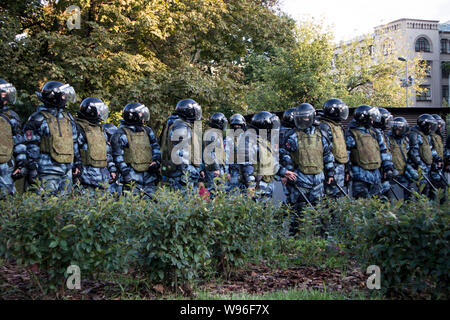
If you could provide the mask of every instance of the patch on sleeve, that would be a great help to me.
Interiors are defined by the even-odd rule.
[[[33,136],[33,134],[32,130],[28,130],[25,132],[26,138],[27,140],[31,140]]]

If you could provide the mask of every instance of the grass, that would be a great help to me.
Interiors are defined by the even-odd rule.
[[[348,294],[337,292],[332,292],[313,290],[305,290],[291,289],[289,290],[279,291],[263,294],[249,294],[244,292],[230,295],[215,295],[204,291],[198,293],[196,299],[201,300],[365,300],[369,299],[374,300],[378,300],[382,298],[381,296],[375,293],[370,295],[369,297],[363,292],[359,291]]]

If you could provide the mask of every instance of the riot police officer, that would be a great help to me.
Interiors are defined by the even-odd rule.
[[[64,111],[66,104],[70,102],[76,102],[75,90],[68,84],[64,84],[57,81],[50,81],[45,84],[40,92],[36,92],[37,96],[43,103],[29,118],[24,127],[25,139],[27,146],[28,170],[28,181],[31,186],[39,179],[42,183],[41,187],[48,190],[53,193],[61,192],[65,193],[71,191],[72,185],[72,177],[78,177],[81,173],[81,161],[77,142],[78,134],[74,119],[70,113]]]
[[[384,142],[381,133],[374,130],[373,124],[378,121],[381,116],[377,108],[366,105],[362,105],[357,107],[354,113],[354,122],[350,123],[349,129],[346,133],[346,145],[349,153],[352,181],[352,193],[354,198],[366,198],[374,196],[379,196],[382,194],[381,179],[382,178],[381,169],[383,169],[385,179],[391,179],[395,174],[391,156]]]
[[[347,120],[349,113],[348,106],[340,99],[333,98],[326,101],[323,107],[323,115],[320,119],[320,129],[327,134],[326,136],[328,140],[332,145],[332,150],[335,162],[334,161],[335,173],[335,184],[325,184],[325,193],[334,198],[344,196],[340,190],[336,185],[336,184],[343,189],[345,188],[346,176],[348,177],[349,170],[348,165],[349,161],[345,141],[345,132],[340,122]]]
[[[271,135],[277,120],[271,112],[263,111],[254,115],[251,120],[251,124],[252,130],[247,130],[240,138],[238,152],[245,152],[242,157],[246,161],[241,165],[241,171],[244,182],[250,195],[258,199],[269,199],[272,197],[274,185],[274,179],[279,167],[278,159],[275,160],[273,148],[271,141]],[[241,139],[246,139],[246,144],[242,143]],[[240,147],[245,145],[245,148]]]
[[[435,131],[431,133],[432,142],[435,149],[439,156],[443,159],[444,159],[444,146],[445,122],[439,115],[435,114],[431,115],[434,117],[437,122],[437,126]]]
[[[191,99],[183,99],[176,104],[175,113],[179,118],[174,120],[172,124],[167,128],[167,134],[161,138],[162,152],[162,165],[161,172],[167,182],[172,189],[185,192],[187,186],[197,188],[200,178],[204,179],[205,175],[202,166],[202,161],[201,142],[202,138],[201,125],[198,124],[202,118],[202,110],[200,105],[195,101]]]
[[[377,133],[381,135],[384,143],[387,149],[386,157],[390,156],[392,161],[392,156],[390,152],[389,143],[387,135],[387,131],[390,130],[393,118],[392,114],[387,110],[385,108],[379,107],[378,110],[380,114],[380,117],[377,117],[374,122],[374,129]],[[381,194],[388,197],[394,192],[391,187],[391,181],[385,177],[383,170],[382,171],[382,189]],[[394,176],[398,176],[398,172],[394,170]]]
[[[80,153],[82,168],[79,181],[84,188],[91,191],[95,190],[96,188],[103,189],[108,187],[110,181],[115,182],[117,176],[115,164],[113,160],[112,153],[107,134],[99,122],[107,120],[109,112],[107,105],[101,99],[90,97],[85,99],[81,102],[76,121],[78,132],[78,146]]]
[[[335,160],[332,151],[332,146],[327,139],[326,134],[316,124],[316,112],[314,107],[306,102],[297,107],[294,118],[296,129],[285,141],[280,151],[280,166],[279,175],[286,177],[289,180],[287,186],[290,191],[290,197],[289,202],[294,208],[296,212],[296,216],[291,223],[291,233],[296,233],[298,222],[298,218],[306,205],[315,205],[324,194],[324,182],[330,185],[334,183],[334,178],[335,174],[334,165]]]
[[[437,122],[435,118],[429,114],[423,114],[417,118],[417,125],[410,130],[409,138],[410,142],[410,150],[408,159],[415,170],[421,169],[424,179],[420,182],[426,185],[422,192],[433,200],[436,196],[436,190],[438,187],[435,183],[440,181],[439,171],[442,167],[442,159],[438,154],[432,143],[431,134],[437,130]]]
[[[3,197],[7,194],[13,194],[17,191],[13,180],[21,179],[25,172],[26,160],[26,150],[19,117],[13,110],[9,109],[9,105],[15,104],[16,98],[16,90],[14,86],[3,79],[0,79],[0,154],[0,196]]]
[[[240,136],[246,132],[247,128],[247,124],[245,118],[240,114],[235,114],[230,117],[230,130],[227,131],[227,136],[224,141],[225,147],[225,153],[226,163],[228,167],[229,179],[227,190],[240,191],[245,190],[245,186],[242,175],[241,176],[240,164],[243,164],[244,160],[243,158],[241,163],[238,158],[238,147],[244,148],[244,146],[239,146]]]
[[[132,183],[135,188],[133,191],[147,197],[152,197],[155,192],[159,177],[158,172],[161,162],[161,156],[160,147],[156,137],[152,129],[144,124],[150,121],[150,114],[148,108],[144,105],[140,103],[129,103],[123,108],[121,124],[116,132],[112,137],[111,142],[113,157],[117,169],[120,173],[120,180],[123,185],[123,191],[127,191],[131,189]]]
[[[205,178],[207,186],[210,190],[214,190],[215,184],[214,179],[222,177],[228,174],[228,167],[225,162],[225,150],[223,137],[228,125],[228,121],[224,114],[220,112],[218,112],[211,115],[208,123],[211,129],[207,130],[204,135],[204,158]]]
[[[409,200],[411,196],[411,192],[414,188],[414,182],[418,177],[417,171],[408,163],[408,156],[410,148],[410,143],[408,135],[409,129],[408,123],[404,117],[395,117],[391,123],[391,129],[387,135],[387,140],[388,147],[391,153],[395,170],[399,173],[396,179],[402,186],[405,200]]]

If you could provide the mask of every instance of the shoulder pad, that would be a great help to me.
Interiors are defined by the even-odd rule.
[[[408,138],[410,143],[410,144],[414,145],[418,143],[418,133],[414,131],[411,131],[409,134]]]
[[[38,112],[34,112],[28,119],[28,122],[32,121],[34,122],[38,122],[42,123],[45,119],[45,118],[41,112],[40,111],[36,111]]]

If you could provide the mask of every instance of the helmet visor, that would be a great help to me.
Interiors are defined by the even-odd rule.
[[[385,119],[385,125],[386,129],[391,129],[393,124],[393,117],[394,116],[390,115]]]
[[[6,84],[0,84],[0,90],[1,98],[4,102],[4,100],[8,101],[9,104],[15,104],[16,100],[16,94],[17,96],[16,89],[13,85],[9,83],[4,83]]]
[[[306,111],[304,112],[296,112],[294,117],[294,121],[297,128],[300,129],[304,129],[308,128],[312,126],[315,120],[314,111]]]
[[[150,119],[150,113],[148,108],[144,105],[141,105],[137,107],[136,110],[139,114],[141,119],[145,122],[148,122]]]
[[[392,132],[395,134],[393,135],[402,136],[407,133],[408,129],[408,124],[404,122],[400,121],[391,121],[391,124]]]
[[[344,104],[339,106],[339,119],[342,121],[344,121],[348,119],[349,114],[349,110],[348,106]]]
[[[74,88],[68,84],[66,84],[62,86],[55,89],[55,92],[60,93],[61,93],[61,95],[62,99],[66,101],[66,103],[74,103],[76,100],[76,94]]]
[[[380,123],[381,121],[381,114],[378,109],[379,108],[372,107],[374,108],[370,109],[368,113],[370,117],[374,123]]]
[[[101,121],[106,121],[109,115],[109,110],[108,106],[104,103],[97,102],[99,103],[94,103],[90,105],[94,107],[95,107],[97,111],[99,119],[103,120]]]

